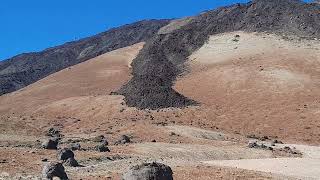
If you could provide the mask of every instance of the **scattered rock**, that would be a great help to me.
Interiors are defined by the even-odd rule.
[[[274,149],[270,146],[268,146],[264,144],[259,144],[255,141],[252,141],[248,143],[248,147],[251,148],[264,149],[268,150],[272,150]]]
[[[97,136],[91,139],[93,142],[101,142],[105,140],[105,137],[102,135],[98,135],[100,136]]]
[[[52,180],[55,177],[57,177],[61,179],[62,180],[67,180],[69,179],[65,171],[65,169],[61,163],[57,163],[51,162],[44,166],[42,173],[44,178]]]
[[[79,163],[75,160],[76,159],[72,157],[70,158],[69,158],[62,163],[66,166],[73,167],[78,167],[79,165]]]
[[[8,163],[9,162],[5,159],[0,159],[0,164]]]
[[[59,150],[57,156],[59,160],[66,160],[70,158],[74,158],[74,154],[70,149],[66,148]]]
[[[101,152],[110,152],[110,150],[105,144],[102,144],[98,145],[95,147],[96,151]]]
[[[178,136],[176,133],[172,132],[171,131],[170,136]]]
[[[287,146],[285,147],[280,149],[280,151],[283,151],[290,154],[297,155],[301,155],[303,154],[299,151],[295,149],[297,148],[292,148]]]
[[[283,144],[283,142],[278,140],[273,140],[272,143],[277,144]]]
[[[59,142],[58,138],[51,138],[49,139],[44,141],[41,145],[42,148],[47,149],[55,149],[53,150],[57,149],[57,147]]]
[[[48,160],[49,159],[45,158],[41,160],[43,162],[47,162]]]
[[[249,148],[254,148],[258,147],[258,146],[257,142],[253,141],[251,142],[249,142],[248,145]]]
[[[100,143],[106,146],[110,145],[108,144],[110,143],[106,140],[104,140]]]
[[[120,139],[114,143],[116,144],[114,145],[126,144],[131,142],[130,137],[126,135],[122,135]]]
[[[123,175],[122,179],[125,180],[173,180],[173,173],[170,167],[166,165],[159,163],[154,162],[152,163],[146,163],[132,167],[128,172]]]
[[[268,136],[263,136],[261,137],[253,134],[251,135],[247,135],[247,138],[253,139],[257,139],[261,141],[265,141],[270,139],[269,138]]]
[[[70,145],[70,149],[74,151],[79,150],[81,150],[81,145],[78,143],[74,143]]]
[[[63,135],[60,134],[60,130],[59,130],[56,128],[52,128],[54,127],[50,128],[47,132],[46,135],[50,137],[60,137]]]

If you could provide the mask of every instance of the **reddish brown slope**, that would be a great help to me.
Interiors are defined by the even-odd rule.
[[[273,35],[236,32],[211,37],[210,42],[193,54],[190,58],[191,73],[180,79],[176,84],[176,89],[181,93],[201,103],[201,116],[207,119],[206,122],[210,124],[214,124],[224,129],[245,134],[255,134],[279,136],[288,140],[296,140],[306,142],[320,143],[320,112],[320,74],[319,70],[320,64],[319,41],[296,41],[298,40],[287,41],[281,38]]]

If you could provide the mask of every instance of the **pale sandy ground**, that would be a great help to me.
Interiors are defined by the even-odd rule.
[[[319,171],[320,163],[320,147],[299,145],[281,145],[286,146],[295,147],[303,153],[303,158],[285,158],[251,159],[234,160],[212,161],[205,161],[204,163],[209,165],[226,167],[239,168],[243,169],[263,172],[282,175],[295,178],[302,179],[313,179],[315,180],[320,178],[320,169]]]
[[[278,156],[269,151],[247,148],[246,144],[248,140],[245,135],[269,136],[274,139],[279,139],[287,143],[320,145],[320,105],[319,69],[320,65],[319,42],[315,41],[306,42],[302,41],[289,42],[273,35],[235,32],[211,37],[208,44],[192,55],[188,63],[190,72],[177,80],[175,87],[179,92],[201,103],[201,105],[182,109],[169,108],[158,111],[140,110],[126,106],[122,96],[108,95],[119,88],[131,78],[130,63],[142,48],[143,43],[111,52],[54,74],[19,91],[0,97],[0,155],[0,159],[8,159],[9,163],[0,164],[0,172],[6,172],[11,175],[20,174],[38,177],[43,164],[40,159],[47,158],[51,161],[56,160],[56,152],[22,147],[12,147],[12,145],[31,144],[44,138],[44,131],[53,126],[60,128],[66,139],[90,138],[102,134],[112,143],[122,134],[131,135],[134,143],[126,146],[111,146],[111,154],[92,152],[76,152],[76,157],[86,167],[82,168],[67,168],[68,174],[75,179],[119,179],[119,175],[133,164],[148,161],[156,160],[171,165],[176,179],[290,179],[291,173],[271,174],[262,167],[253,171],[227,167],[216,167],[203,161],[233,160],[247,159],[270,159]],[[313,168],[312,164],[306,165],[301,158],[301,163],[295,159],[288,159],[286,166],[296,168],[307,166]],[[301,150],[318,162],[318,150],[309,151],[310,146],[298,146]],[[124,160],[109,161],[104,159],[113,155],[126,156]],[[274,159],[274,168],[282,164]],[[304,176],[308,171],[295,175]],[[234,40],[237,33],[241,37]],[[100,158],[100,160],[90,160],[90,158]]]

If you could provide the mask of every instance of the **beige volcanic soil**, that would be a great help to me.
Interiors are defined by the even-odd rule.
[[[320,41],[310,41],[293,39],[289,41],[274,35],[238,32],[234,32],[212,36],[207,44],[190,56],[188,64],[190,69],[189,73],[177,81],[175,88],[181,93],[201,103],[198,115],[207,119],[206,123],[212,124],[230,132],[234,131],[244,134],[259,134],[279,137],[288,141],[315,144],[320,144],[320,66]]]
[[[189,62],[190,72],[177,80],[175,90],[201,103],[201,105],[182,109],[169,108],[157,111],[139,110],[126,106],[122,96],[109,95],[131,79],[130,64],[145,43],[141,43],[114,51],[58,72],[27,87],[16,92],[0,96],[0,160],[7,160],[7,163],[0,164],[0,172],[38,177],[43,164],[40,159],[47,158],[51,161],[55,161],[55,152],[25,147],[21,145],[33,145],[44,139],[44,131],[51,127],[59,127],[65,136],[64,141],[71,139],[87,139],[99,135],[105,135],[112,145],[121,134],[131,135],[134,144],[122,146],[110,146],[112,153],[76,152],[76,158],[86,167],[78,168],[67,168],[68,174],[75,179],[106,179],[110,178],[119,179],[120,174],[134,164],[156,160],[168,164],[173,168],[175,179],[265,179],[283,179],[282,175],[269,174],[251,171],[256,169],[243,170],[232,167],[218,167],[209,163],[202,163],[208,161],[213,162],[217,160],[266,159],[274,158],[280,156],[270,151],[246,148],[247,139],[244,135],[253,134],[260,136],[268,135],[274,138],[278,137],[285,142],[309,144],[320,144],[319,102],[319,88],[318,69],[320,57],[318,41],[286,41],[274,35],[236,32],[213,36],[207,44],[192,55]],[[112,156],[120,156],[124,159],[110,161],[105,159]],[[97,145],[82,143],[84,147]],[[171,31],[169,27],[163,31]],[[156,143],[150,142],[156,139]],[[296,167],[300,164],[292,164]],[[241,36],[236,38],[236,34]]]

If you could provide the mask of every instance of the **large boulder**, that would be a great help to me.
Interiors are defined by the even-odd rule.
[[[67,148],[63,148],[65,149],[60,149],[57,154],[58,159],[61,160],[65,161],[66,160],[70,158],[74,158],[74,153],[72,152],[73,151]]]
[[[53,162],[46,164],[43,169],[42,174],[43,172],[43,177],[47,179],[51,180],[55,177],[57,177],[61,179],[62,180],[67,180],[69,179],[65,171],[65,169],[61,163],[56,163]]]
[[[57,138],[52,138],[45,140],[41,145],[42,148],[47,149],[57,149],[58,143],[59,143],[59,139]]]
[[[160,163],[156,163],[155,162],[151,163],[146,163],[132,167],[128,172],[123,175],[122,180],[173,180],[173,173],[170,167],[166,165]]]

